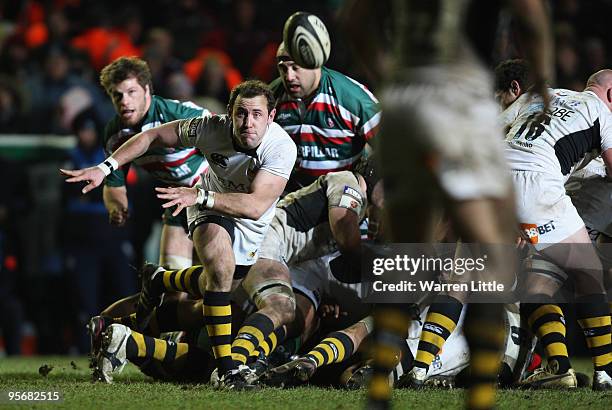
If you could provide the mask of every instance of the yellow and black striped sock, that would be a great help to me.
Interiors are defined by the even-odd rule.
[[[185,343],[178,343],[154,338],[132,330],[131,336],[128,338],[126,348],[126,357],[130,360],[140,358],[153,359],[166,364],[174,364],[178,361],[184,359],[189,352],[189,345]]]
[[[566,373],[571,367],[566,342],[566,328],[565,321],[562,310],[558,305],[550,303],[523,303],[521,306],[521,312],[528,322],[529,327],[538,338],[544,348],[549,362],[556,361],[558,365],[557,373],[560,374]],[[549,299],[544,296],[544,300]]]
[[[590,351],[595,370],[605,370],[612,376],[612,353],[611,320],[608,310],[607,303],[603,295],[590,295],[585,297],[576,298],[576,310],[578,321],[583,331],[587,345]]]
[[[204,323],[210,340],[219,371],[219,374],[222,375],[234,369],[236,366],[232,358],[231,343],[231,333],[232,317],[230,301],[230,292],[224,292],[206,291],[204,295],[203,302]]]
[[[175,291],[186,292],[195,298],[203,298],[199,288],[198,283],[200,277],[204,271],[204,267],[201,265],[191,266],[191,267],[178,270],[167,270],[157,273],[153,278],[152,283],[154,287],[158,292],[162,293],[166,291]]]
[[[505,339],[505,328],[503,318],[503,304],[488,304],[480,303],[469,305],[466,314],[464,332],[470,351],[470,377],[466,404],[468,409],[489,409],[494,408],[498,373],[501,365],[501,357]]]
[[[286,328],[284,325],[277,328],[272,332],[268,336],[258,347],[255,351],[251,354],[250,361],[255,361],[260,354],[262,354],[267,357],[275,350],[278,344],[283,342],[286,336]]]
[[[470,351],[470,377],[468,385],[466,408],[471,409],[492,409],[495,404],[495,394],[497,386],[497,377],[501,363],[502,352],[506,336],[503,318],[503,305],[490,303],[475,303],[468,306],[465,319],[464,332]]]
[[[452,332],[453,332],[459,320],[463,306],[458,300],[452,297],[444,295],[437,295],[428,311],[419,341],[418,348],[414,363],[414,366],[428,369],[431,364]]]
[[[246,364],[249,358],[264,341],[266,337],[272,333],[274,329],[274,323],[266,315],[256,312],[251,315],[246,319],[233,342],[231,347],[232,357],[235,362],[242,364]]]
[[[368,407],[385,408],[390,406],[391,391],[391,387],[389,379],[389,375],[399,362],[401,355],[401,351],[400,346],[405,340],[410,319],[410,312],[406,306],[389,304],[387,305],[379,305],[374,312],[374,329],[372,337],[372,363],[373,373],[369,383],[368,392]]]
[[[339,363],[352,356],[354,348],[354,342],[345,333],[339,332],[334,332],[330,334],[304,356],[313,359],[318,367],[335,363]]]

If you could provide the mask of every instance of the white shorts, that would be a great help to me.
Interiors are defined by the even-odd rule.
[[[386,195],[391,197],[391,201],[401,203],[408,198],[420,200],[432,190],[432,184],[437,185],[444,195],[458,201],[483,198],[506,198],[510,191],[510,182],[503,149],[503,134],[498,122],[498,107],[492,97],[490,76],[485,72],[474,67],[464,72],[459,69],[433,66],[428,75],[408,82],[387,87],[382,97],[382,107],[385,119],[381,132],[383,136],[381,147],[382,160],[385,165],[385,183],[387,188],[389,179],[393,180],[391,189],[386,191]],[[462,81],[460,74],[465,74],[470,76]]]
[[[563,176],[534,171],[522,171],[512,170],[511,175],[514,185],[518,219],[522,229],[527,235],[534,246],[539,250],[562,241],[578,231],[584,224],[565,189]]]
[[[232,243],[236,265],[240,265],[249,266],[254,264],[259,256],[259,249],[266,233],[269,227],[269,224],[274,214],[275,208],[273,207],[266,212],[259,220],[254,220],[230,217],[208,210],[200,210],[198,206],[192,206],[187,209],[187,220],[189,228],[190,236],[198,225],[209,222],[210,218],[224,218],[232,223],[233,232],[227,232],[234,238]]]

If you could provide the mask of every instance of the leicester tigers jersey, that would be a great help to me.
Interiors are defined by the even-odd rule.
[[[207,161],[195,147],[173,148],[155,147],[148,150],[134,162],[150,173],[154,177],[166,184],[176,186],[192,186],[199,180],[200,176],[207,166]],[[175,100],[169,100],[156,96],[152,96],[150,108],[139,126],[130,128],[122,126],[118,116],[112,119],[106,126],[104,140],[104,146],[107,156],[111,155],[117,148],[135,134],[174,120],[208,115],[209,111],[191,103],[181,103]],[[115,187],[125,185],[125,177],[129,165],[128,163],[105,178],[105,185]]]
[[[298,147],[298,161],[296,165],[296,175],[303,186],[310,184],[319,176],[329,172],[349,169],[361,157],[365,144],[377,135],[381,118],[379,102],[366,87],[354,80],[336,71],[323,67],[321,71],[321,78],[319,87],[312,99],[307,102],[301,99],[293,99],[285,90],[280,77],[270,84],[277,100],[275,121],[289,134]]]
[[[210,115],[212,116],[188,119],[179,121],[179,138],[182,146],[195,146],[203,152],[209,163],[209,169],[203,182],[203,187],[208,190],[224,193],[250,193],[252,181],[259,170],[264,170],[274,175],[288,179],[296,159],[296,149],[295,145],[285,131],[276,123],[270,124],[259,146],[252,150],[243,150],[234,143],[232,123],[228,115]],[[265,214],[273,213],[275,202]]]
[[[506,156],[512,169],[561,174],[567,179],[574,171],[583,167],[591,160],[607,149],[612,148],[612,114],[601,100],[591,91],[578,92],[562,89],[551,90],[551,106],[544,116],[540,116],[543,106],[541,97],[532,95],[521,96],[515,103],[519,103],[519,109],[515,111],[516,118],[511,122],[511,126],[506,136]]]

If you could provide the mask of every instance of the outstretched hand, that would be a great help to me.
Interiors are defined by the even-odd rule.
[[[184,209],[197,203],[197,188],[177,187],[172,187],[166,188],[160,187],[156,187],[157,197],[164,200],[168,200],[161,206],[164,208],[169,208],[176,205],[176,209],[172,215],[177,216]]]
[[[88,184],[82,189],[82,193],[85,194],[97,187],[101,184],[105,177],[104,172],[100,168],[96,167],[92,167],[83,169],[75,170],[71,170],[59,169],[60,173],[67,177],[66,182],[71,183],[80,182],[84,181]]]

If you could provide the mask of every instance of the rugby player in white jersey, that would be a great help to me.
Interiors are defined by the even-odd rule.
[[[612,350],[610,318],[603,278],[603,268],[583,222],[566,191],[564,184],[574,172],[583,167],[600,154],[609,172],[612,166],[612,70],[600,70],[588,79],[585,91],[578,92],[561,89],[550,90],[551,108],[541,115],[543,104],[540,98],[530,95],[523,95],[515,103],[518,108],[513,110],[515,118],[511,118],[511,127],[506,137],[506,156],[510,165],[515,188],[518,217],[522,230],[542,256],[560,268],[572,279],[575,291],[576,312],[593,359],[594,371],[593,390],[612,389]],[[547,368],[527,380],[535,385],[551,384],[561,378],[570,378],[572,374],[566,352],[560,352],[556,360],[550,360]],[[538,310],[541,317],[562,314],[549,303],[536,309],[532,321],[540,320]],[[549,287],[542,286],[536,301],[552,302]],[[529,288],[539,288],[537,283],[528,283]],[[563,323],[562,317],[555,322]],[[544,312],[548,305],[550,312]]]
[[[165,208],[176,206],[175,215],[188,206],[188,221],[196,249],[205,269],[199,284],[204,300],[204,319],[212,344],[222,383],[229,387],[241,387],[241,375],[231,355],[231,317],[230,294],[234,278],[242,278],[257,259],[259,247],[274,213],[276,203],[286,184],[296,159],[296,147],[286,132],[274,122],[274,98],[268,86],[258,81],[246,81],[235,87],[230,96],[227,115],[216,115],[172,122],[137,134],[121,146],[101,166],[72,171],[61,170],[68,177],[67,182],[88,181],[82,192],[88,192],[101,184],[107,172],[139,156],[152,145],[169,147],[192,146],[199,148],[209,161],[210,167],[202,186],[191,188],[158,188],[159,197],[167,200]],[[148,299],[146,292],[141,292],[137,316],[143,324],[157,301]],[[154,275],[160,271],[144,272],[145,277]],[[123,335],[109,335],[113,340]]]

